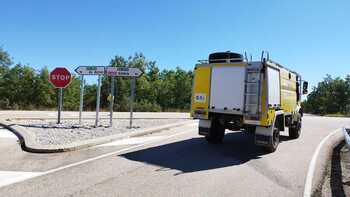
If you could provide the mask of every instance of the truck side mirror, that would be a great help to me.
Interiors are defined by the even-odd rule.
[[[303,83],[303,94],[307,94],[308,92],[308,83],[309,82],[305,81]]]

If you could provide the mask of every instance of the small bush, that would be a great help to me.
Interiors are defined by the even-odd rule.
[[[154,103],[150,103],[146,101],[140,101],[142,102],[138,102],[134,104],[134,111],[143,112],[158,112],[162,111],[160,105]]]
[[[0,109],[10,109],[10,104],[9,99],[5,98],[5,99],[0,100]]]

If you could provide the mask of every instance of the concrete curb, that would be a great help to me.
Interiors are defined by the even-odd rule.
[[[23,127],[18,125],[9,123],[4,123],[7,121],[0,121],[0,125],[14,133],[18,138],[20,142],[21,146],[24,151],[35,153],[52,153],[72,151],[102,144],[126,138],[146,135],[158,132],[167,129],[180,126],[195,122],[192,120],[185,120],[185,121],[154,127],[129,132],[102,137],[76,142],[71,143],[63,145],[42,145],[36,142],[36,136]]]
[[[350,148],[350,136],[349,135],[350,129],[343,128],[343,132],[345,140],[346,143],[349,148]]]
[[[327,165],[329,160],[331,159],[333,153],[333,149],[342,142],[344,141],[344,139],[343,128],[340,128],[329,134],[329,136],[325,137],[321,142],[319,145],[321,145],[320,149],[315,151],[315,155],[318,150],[318,155],[315,156],[317,156],[314,164],[313,169],[311,180],[307,180],[311,177],[307,176],[304,193],[304,197],[314,196],[319,190],[322,186],[324,177],[325,177]],[[309,167],[308,171],[310,171],[310,165]],[[313,162],[311,160],[310,164]]]

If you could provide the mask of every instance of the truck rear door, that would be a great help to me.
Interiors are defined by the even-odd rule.
[[[214,112],[224,113],[243,114],[244,103],[245,71],[246,67],[245,64],[232,64],[234,65],[217,66],[213,66],[212,71],[211,77],[210,100],[210,110]]]

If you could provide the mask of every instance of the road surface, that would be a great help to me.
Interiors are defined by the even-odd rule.
[[[225,137],[223,144],[215,145],[207,144],[203,137],[197,135],[197,122],[161,132],[156,134],[123,140],[108,144],[72,152],[52,154],[35,154],[23,152],[15,141],[7,141],[1,145],[0,172],[0,196],[161,196],[302,196],[309,163],[318,143],[329,133],[342,126],[350,124],[350,118],[332,118],[312,116],[305,116],[303,120],[302,135],[298,140],[289,140],[286,133],[282,133],[282,140],[276,152],[268,154],[253,145],[253,137],[247,133],[241,132],[229,132]],[[0,139],[0,143],[5,141]],[[11,184],[11,180],[16,182]]]

